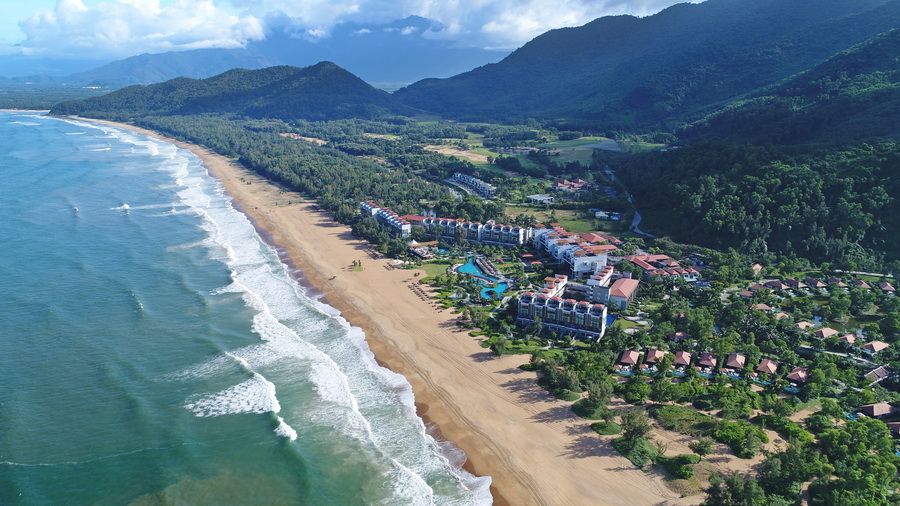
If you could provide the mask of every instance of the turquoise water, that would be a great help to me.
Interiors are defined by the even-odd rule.
[[[279,252],[265,243],[193,155],[172,145],[120,130],[46,117],[38,113],[0,112],[0,231],[0,347],[0,504],[122,504],[132,502],[203,504],[489,504],[488,478],[476,478],[458,469],[465,457],[449,443],[436,441],[415,413],[411,389],[404,378],[376,365],[362,334],[295,282],[298,275],[279,261]]]
[[[485,287],[481,292],[481,294],[485,299],[489,299],[493,297],[502,298],[502,294],[508,289],[508,284],[504,282],[500,282],[499,278],[492,277],[484,273],[474,262],[472,258],[469,258],[468,262],[457,269],[458,272],[472,275],[477,278],[485,279],[497,285]]]

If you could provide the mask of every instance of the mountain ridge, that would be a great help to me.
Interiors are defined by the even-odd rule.
[[[178,78],[148,86],[134,85],[100,97],[58,104],[51,110],[52,114],[93,116],[124,120],[151,115],[237,114],[251,117],[325,119],[356,117],[369,118],[402,113],[412,114],[413,110],[400,104],[387,93],[374,88],[346,70],[330,62],[321,62],[308,67],[279,66],[256,70],[234,69],[206,79]]]

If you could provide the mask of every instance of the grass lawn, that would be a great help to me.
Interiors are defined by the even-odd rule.
[[[622,141],[618,141],[619,145],[623,152],[634,154],[641,153],[662,148],[666,146],[665,144],[661,144],[642,142]]]
[[[571,148],[586,145],[595,144],[609,139],[605,137],[593,137],[589,136],[587,137],[582,137],[577,139],[562,141],[557,141],[539,145],[539,147],[549,149]]]
[[[623,318],[617,318],[613,324],[613,326],[617,326],[623,329],[623,330],[631,328],[642,328],[643,326],[631,321],[627,320]]]
[[[561,150],[559,156],[551,155],[551,160],[561,165],[574,161],[579,163],[584,166],[590,166],[593,160],[593,149],[584,149]]]
[[[438,275],[441,275],[446,273],[451,264],[448,262],[433,262],[429,263],[426,263],[422,265],[414,268],[417,269],[421,269],[425,271],[427,277],[434,277]]]

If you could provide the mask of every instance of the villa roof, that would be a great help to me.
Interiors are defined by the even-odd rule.
[[[860,412],[867,416],[874,417],[878,417],[887,415],[896,412],[898,409],[885,402],[864,405],[859,407]]]
[[[674,333],[669,336],[673,341],[680,341],[688,338],[692,336],[686,332],[680,331]]]
[[[815,331],[814,336],[821,338],[827,338],[838,334],[837,331],[829,327],[825,327]]]
[[[645,358],[645,362],[654,363],[660,360],[666,355],[665,351],[657,349],[650,349],[646,354]]]
[[[869,284],[862,280],[858,279],[857,280],[853,280],[849,283],[866,289],[870,289],[871,287]]]
[[[737,353],[732,353],[727,356],[726,361],[726,367],[738,369],[743,369],[746,363],[746,358],[743,354]]]
[[[809,376],[809,372],[807,369],[800,367],[795,367],[786,377],[787,380],[801,383],[805,383]]]
[[[682,365],[686,366],[690,364],[692,358],[692,354],[688,352],[684,351],[677,351],[675,354],[675,365]]]
[[[762,359],[756,370],[768,374],[774,374],[777,370],[779,364],[769,359]]]
[[[802,330],[806,330],[814,326],[813,324],[807,321],[802,321],[795,324]]]
[[[632,350],[627,350],[622,353],[619,362],[628,365],[636,365],[638,361],[639,357],[639,352]]]
[[[865,375],[868,380],[874,382],[879,382],[891,375],[891,370],[886,366],[882,365],[874,369]]]
[[[839,340],[843,342],[847,342],[849,344],[854,344],[856,340],[856,338],[855,334],[847,334],[845,335],[840,337]]]
[[[765,304],[759,303],[761,304],[756,304],[751,308],[756,310],[771,311],[772,309],[771,307]]]
[[[698,362],[699,365],[704,366],[715,367],[717,363],[716,357],[710,353],[706,352],[702,352],[699,357]]]
[[[888,344],[881,341],[871,341],[863,346],[864,349],[873,353],[879,352],[889,347]]]
[[[879,282],[878,285],[881,290],[886,291],[896,291],[894,287],[893,287],[891,283],[884,281],[886,282]]]

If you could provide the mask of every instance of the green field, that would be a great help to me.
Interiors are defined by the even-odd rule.
[[[538,147],[548,149],[574,148],[586,145],[595,144],[610,139],[605,137],[580,137],[582,138],[564,141],[558,141],[539,145]]]

